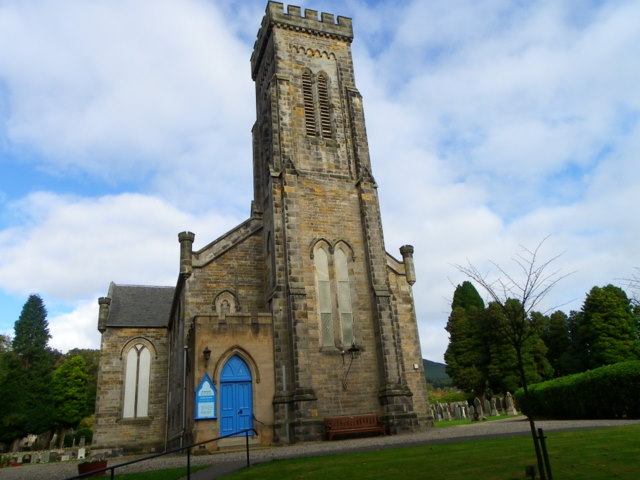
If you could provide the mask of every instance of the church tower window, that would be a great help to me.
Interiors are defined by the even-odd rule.
[[[341,248],[336,249],[333,254],[329,254],[324,247],[316,247],[314,251],[314,260],[317,286],[318,308],[320,319],[321,338],[320,342],[322,347],[336,347],[336,337],[342,345],[350,345],[354,342],[352,305],[351,298],[348,257],[347,253]]]
[[[149,349],[142,344],[137,344],[129,349],[126,358],[126,363],[123,412],[123,418],[136,418],[148,416],[149,385],[150,381],[150,369],[151,357]]]
[[[328,89],[328,81],[327,77],[324,73],[320,73],[317,78],[317,84],[318,100],[320,117],[321,133],[322,137],[328,139],[332,138],[331,119],[331,114]]]
[[[323,248],[318,248],[315,252],[314,259],[317,285],[321,332],[321,342],[322,346],[334,346],[334,331],[332,313],[332,306],[330,282],[328,256],[326,252]]]
[[[308,70],[304,70],[302,77],[302,81],[304,105],[305,123],[307,136],[316,136],[316,118],[315,105],[313,93],[312,73]]]
[[[343,345],[351,345],[354,341],[352,308],[349,276],[347,254],[341,249],[337,249],[334,256],[335,263],[338,305]]]

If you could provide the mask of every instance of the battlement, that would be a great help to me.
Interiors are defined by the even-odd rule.
[[[301,7],[292,5],[287,6],[286,12],[283,4],[279,2],[269,1],[256,40],[251,58],[252,74],[254,78],[268,38],[274,26],[293,29],[317,35],[339,38],[350,43],[353,39],[352,18],[338,16],[337,20],[333,14],[322,12],[318,18],[318,10],[304,9],[304,16]]]

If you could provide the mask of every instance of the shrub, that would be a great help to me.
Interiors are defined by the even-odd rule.
[[[562,419],[607,418],[640,418],[640,361],[630,361],[615,364],[588,371],[535,384],[529,386],[530,404],[525,403],[523,389],[519,389],[514,396],[526,415],[531,411],[537,416]]]
[[[82,437],[84,437],[87,445],[91,444],[92,440],[93,432],[91,429],[85,428],[81,428],[76,432],[75,437],[76,445],[79,445],[80,439]]]

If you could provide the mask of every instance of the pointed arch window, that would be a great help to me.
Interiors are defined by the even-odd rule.
[[[302,76],[303,97],[304,103],[305,125],[307,135],[314,136],[316,135],[316,115],[314,98],[313,93],[313,84],[312,75],[309,70],[304,70]]]
[[[302,88],[304,109],[305,129],[308,136],[319,136],[326,139],[331,139],[333,136],[332,131],[331,106],[329,92],[329,81],[328,77],[325,73],[321,72],[315,78],[310,70],[305,69],[302,74]]]
[[[336,347],[336,337],[339,345],[351,345],[354,341],[353,313],[351,295],[351,284],[349,274],[349,262],[347,253],[340,247],[331,255],[324,246],[314,248],[314,260],[316,279],[318,310],[320,321],[320,342],[322,347]]]
[[[137,344],[128,350],[126,357],[126,364],[124,390],[123,418],[136,418],[148,416],[151,355],[149,350],[144,344]]]
[[[332,138],[331,119],[331,114],[329,98],[328,83],[327,76],[323,73],[319,73],[317,80],[318,101],[320,118],[321,134],[322,138]]]
[[[338,308],[342,337],[343,345],[350,345],[354,342],[353,327],[353,322],[352,307],[347,257],[345,253],[342,249],[337,249],[334,256],[336,277]]]
[[[314,258],[316,273],[316,277],[318,293],[318,305],[320,317],[321,337],[321,342],[323,346],[334,346],[334,330],[332,314],[333,307],[331,297],[328,256],[326,252],[323,248],[319,248],[315,253]]]

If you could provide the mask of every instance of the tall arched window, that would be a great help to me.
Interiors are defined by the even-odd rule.
[[[327,75],[322,72],[318,74],[314,83],[314,76],[309,69],[305,69],[302,74],[302,87],[306,133],[310,136],[320,136],[326,139],[332,138],[331,108],[329,90],[329,80]]]
[[[333,254],[327,252],[325,245],[317,245],[314,249],[314,261],[316,277],[318,310],[319,314],[321,335],[320,342],[323,347],[336,347],[336,337],[339,345],[350,346],[354,341],[354,326],[349,273],[349,260],[348,253],[341,247],[336,249]]]
[[[339,316],[340,320],[343,345],[350,345],[354,342],[352,308],[349,276],[347,256],[342,249],[337,249],[334,256],[335,264],[337,292],[338,306]]]
[[[316,250],[314,257],[318,295],[318,305],[320,317],[321,333],[321,342],[323,346],[334,346],[334,331],[332,311],[332,305],[329,270],[329,265],[327,253],[322,247]]]
[[[314,136],[316,135],[316,118],[315,103],[313,93],[312,73],[308,70],[304,70],[302,76],[302,82],[304,106],[305,121],[306,131],[307,135]]]
[[[319,73],[317,80],[317,86],[319,110],[320,116],[321,136],[324,138],[332,138],[331,121],[331,116],[328,87],[328,81],[327,76],[323,73]]]
[[[123,418],[131,418],[148,417],[148,411],[151,355],[149,350],[144,344],[137,344],[128,350],[126,358],[126,364],[124,392]]]

